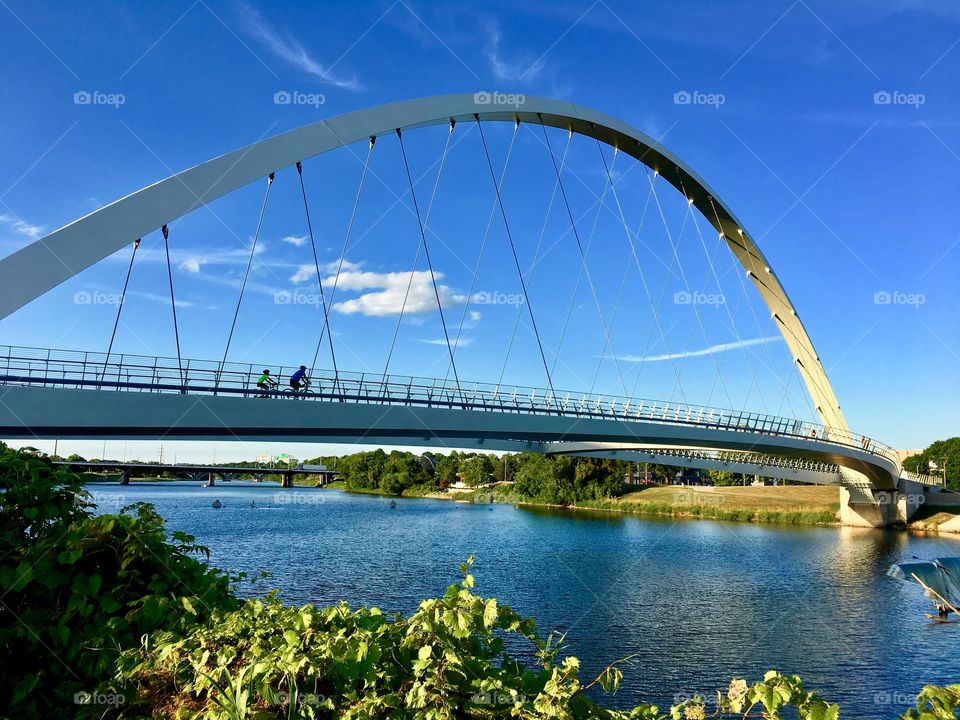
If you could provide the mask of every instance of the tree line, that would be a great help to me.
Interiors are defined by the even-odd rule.
[[[477,488],[503,482],[513,482],[513,495],[535,502],[566,505],[586,500],[599,500],[618,496],[628,489],[627,478],[638,471],[638,464],[624,460],[556,455],[549,456],[538,453],[519,453],[500,456],[489,454],[456,451],[446,454],[427,452],[421,455],[396,450],[389,453],[378,449],[339,457],[321,457],[307,462],[324,464],[336,470],[346,488],[397,495],[443,491],[458,482]],[[745,483],[744,476],[726,472],[694,471],[692,477],[716,485]],[[643,466],[652,482],[669,483],[677,479],[678,469],[659,465]]]

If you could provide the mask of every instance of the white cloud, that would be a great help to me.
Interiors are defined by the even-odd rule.
[[[4,213],[0,215],[0,222],[6,225],[16,233],[29,238],[32,240],[36,240],[44,234],[45,226],[29,224],[20,218],[8,213]]]
[[[765,337],[754,338],[719,344],[696,350],[674,353],[646,356],[627,355],[616,358],[624,362],[654,362],[704,356],[741,348],[754,346],[782,340],[781,336],[769,336]],[[605,359],[613,359],[609,356],[604,356]]]
[[[197,258],[187,258],[179,264],[179,269],[192,274],[196,274],[199,273],[201,265],[203,261]]]
[[[470,319],[470,320],[475,322],[480,320],[482,316],[481,312],[475,311],[470,311],[469,315]]]
[[[295,246],[300,247],[306,244],[308,237],[306,236],[287,236],[282,238],[282,242],[290,244]]]
[[[399,315],[402,307],[404,314],[412,315],[432,313],[437,310],[437,293],[444,308],[463,304],[467,299],[466,295],[454,293],[447,285],[438,284],[436,293],[428,271],[382,273],[350,271],[341,273],[339,278],[329,277],[324,280],[324,286],[335,288],[338,292],[347,291],[362,292],[358,297],[349,300],[334,302],[333,309],[342,314],[360,314],[368,316],[383,317]],[[443,273],[435,273],[437,281],[443,278]],[[363,292],[368,290],[376,292]]]
[[[316,276],[316,269],[314,265],[308,264],[303,264],[299,266],[294,274],[290,276],[289,280],[295,284],[300,284],[309,280]]]
[[[503,58],[501,47],[501,33],[498,25],[491,21],[486,24],[488,35],[485,52],[488,61],[492,72],[497,79],[505,81],[533,80],[538,76],[545,66],[542,56],[532,62],[520,61],[511,63]]]
[[[341,88],[357,92],[364,90],[364,86],[355,78],[341,77],[318,63],[298,41],[291,37],[282,38],[277,32],[262,19],[258,10],[242,4],[240,8],[247,32],[259,41],[274,54],[306,73],[325,83]]]

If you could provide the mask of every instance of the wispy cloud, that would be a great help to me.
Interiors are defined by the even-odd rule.
[[[695,357],[705,356],[737,349],[781,341],[781,336],[766,336],[741,340],[735,342],[723,343],[696,350],[674,353],[646,356],[627,355],[616,357],[621,362],[656,362]],[[605,360],[613,357],[604,356]]]
[[[261,17],[259,10],[248,5],[240,5],[240,12],[246,32],[261,43],[275,55],[316,79],[339,88],[357,92],[364,90],[362,83],[356,77],[343,77],[333,73],[315,60],[299,41],[289,36],[283,37]]]
[[[282,242],[290,244],[294,246],[299,247],[305,245],[308,239],[308,236],[287,236],[282,238]]]
[[[523,80],[531,81],[537,77],[545,67],[545,63],[542,57],[533,61],[521,60],[510,61],[504,58],[501,45],[502,35],[498,24],[494,20],[489,20],[485,23],[487,34],[487,39],[484,50],[487,59],[492,73],[499,80],[515,82]]]
[[[472,343],[472,339],[468,338],[463,338],[457,339],[455,338],[450,340],[450,345],[457,348],[462,347],[469,347]],[[435,345],[446,346],[448,341],[444,338],[438,338],[434,339],[420,339],[420,342],[431,345]]]
[[[170,302],[170,296],[143,291],[130,290],[129,294],[133,296],[169,306]],[[219,306],[199,306],[194,302],[177,298],[174,305],[178,308],[188,308],[215,309]]]
[[[2,213],[0,216],[0,222],[17,234],[28,238],[32,240],[36,240],[44,234],[45,226],[31,224],[14,215],[7,213]]]

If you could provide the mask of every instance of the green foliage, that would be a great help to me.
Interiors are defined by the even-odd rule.
[[[901,717],[905,720],[956,720],[960,715],[960,684],[956,684],[945,687],[925,686],[918,696],[916,708],[909,710]]]
[[[460,463],[460,472],[465,482],[470,486],[475,487],[491,483],[493,479],[494,465],[493,461],[489,455],[475,455]]]
[[[550,504],[567,505],[616,497],[622,493],[624,488],[623,479],[630,465],[626,461],[582,457],[552,456],[526,453],[510,457],[515,467],[515,489],[518,494],[532,501]]]
[[[13,451],[0,444],[0,596],[3,621],[0,625],[0,685],[10,691],[0,696],[0,709],[6,703],[11,715],[23,717],[61,715],[66,702],[73,711],[73,693],[96,691],[110,677],[120,651],[138,646],[143,635],[160,628],[184,630],[207,617],[209,607],[236,607],[228,578],[191,557],[206,551],[189,536],[175,532],[168,541],[161,518],[147,505],[135,505],[118,515],[93,516],[78,477],[28,453]]]
[[[960,436],[937,441],[928,446],[922,453],[906,459],[903,463],[904,467],[910,471],[942,477],[945,468],[946,472],[947,488],[956,491],[960,491]],[[935,462],[939,469],[934,470],[929,467],[930,461]]]

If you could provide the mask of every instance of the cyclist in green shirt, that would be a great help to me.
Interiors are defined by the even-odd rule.
[[[257,381],[257,387],[264,391],[272,390],[278,384],[276,380],[271,377],[269,369],[264,369],[262,374]],[[265,392],[264,394],[258,395],[258,397],[270,397]]]

